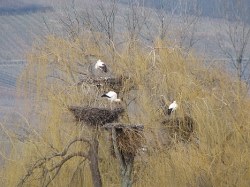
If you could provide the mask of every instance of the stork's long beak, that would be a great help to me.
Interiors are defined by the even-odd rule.
[[[104,94],[100,97],[109,97],[105,94]]]

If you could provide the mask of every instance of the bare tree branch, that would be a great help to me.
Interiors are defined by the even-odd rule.
[[[53,175],[47,183],[45,183],[45,186],[49,186],[47,185],[56,177],[64,163],[71,159],[72,158],[78,156],[83,157],[87,159],[89,159],[89,155],[84,152],[78,152],[72,153],[68,155],[67,154],[71,146],[75,143],[81,141],[79,142],[84,142],[88,144],[90,144],[90,141],[84,138],[80,137],[78,138],[76,138],[69,142],[65,147],[62,152],[58,152],[51,155],[37,160],[28,170],[26,174],[20,181],[17,186],[23,186],[24,184],[27,180],[34,172],[36,169],[45,168],[46,168],[46,163],[57,157],[62,157],[62,160],[51,168],[49,169],[45,169],[46,173],[49,173],[54,171],[55,169],[56,171],[54,175]]]

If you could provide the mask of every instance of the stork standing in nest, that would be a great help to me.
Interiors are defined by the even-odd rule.
[[[96,63],[95,66],[96,71],[98,69],[102,71],[103,72],[107,73],[108,70],[106,64],[99,59]]]
[[[110,101],[110,105],[112,109],[112,103],[115,102],[119,102],[117,103],[122,102],[120,101],[122,100],[117,98],[117,93],[113,91],[109,91],[109,92],[102,95],[101,97],[108,97],[106,98]]]
[[[109,92],[102,95],[101,97],[107,97],[108,99],[108,101],[109,99],[111,103],[114,102],[119,102],[122,100],[117,98],[117,93],[113,91],[109,91]]]

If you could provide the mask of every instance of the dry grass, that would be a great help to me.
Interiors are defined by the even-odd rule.
[[[184,58],[180,49],[168,49],[162,41],[155,41],[155,50],[150,51],[139,44],[132,49],[124,47],[123,51],[118,51],[114,57],[108,55],[111,50],[106,46],[95,46],[89,37],[73,42],[49,36],[45,44],[35,47],[28,57],[29,63],[20,80],[20,88],[26,91],[21,93],[33,99],[34,105],[30,114],[35,113],[37,119],[35,123],[41,127],[41,131],[35,131],[31,121],[27,127],[31,133],[27,140],[23,142],[15,141],[11,138],[11,153],[6,159],[5,165],[1,173],[3,186],[15,186],[33,162],[57,150],[63,150],[64,146],[73,138],[80,135],[91,137],[94,131],[84,126],[79,127],[74,124],[73,119],[67,109],[68,105],[78,105],[96,107],[109,107],[109,103],[100,97],[102,93],[96,88],[89,87],[80,92],[77,88],[77,83],[81,78],[77,71],[87,72],[85,68],[81,68],[76,64],[79,62],[87,67],[89,62],[85,57],[90,54],[103,58],[117,75],[124,75],[132,78],[136,86],[135,90],[123,92],[119,95],[123,100],[123,104],[127,109],[127,118],[123,118],[123,123],[139,123],[145,125],[145,136],[147,143],[147,152],[141,152],[136,158],[134,177],[134,186],[250,186],[250,114],[250,100],[246,94],[239,94],[238,83],[219,67],[208,67],[191,55]],[[172,149],[166,149],[161,143],[159,133],[161,122],[167,118],[159,108],[161,95],[165,95],[166,105],[175,99],[180,106],[176,113],[176,117],[192,116],[195,122],[195,131],[198,137],[198,143],[188,143],[176,142]],[[49,186],[91,186],[92,182],[88,165],[79,158],[71,160],[64,165],[59,174]],[[105,131],[99,136],[100,146],[100,168],[104,186],[116,186],[120,185],[117,162],[110,156],[109,145]],[[27,186],[42,186],[41,171],[37,170],[27,182]],[[74,146],[71,151],[88,149],[85,144],[79,143]],[[50,75],[58,75],[62,80],[51,78]],[[241,93],[246,93],[243,86]],[[54,163],[48,163],[48,167]]]

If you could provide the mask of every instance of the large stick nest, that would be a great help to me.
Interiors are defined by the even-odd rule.
[[[118,148],[120,152],[124,157],[128,157],[135,156],[138,149],[140,149],[145,141],[145,138],[143,132],[143,126],[141,125],[132,125],[116,124],[113,126],[114,127],[105,125],[105,128],[109,129],[111,128],[115,128],[116,134],[116,140]],[[111,150],[111,154],[114,155],[114,147],[112,142]]]
[[[189,116],[185,116],[183,117],[179,117],[167,119],[163,121],[162,122],[163,131],[165,131],[169,134],[171,138],[175,138],[178,141],[182,141],[186,142],[190,140],[190,138],[194,131],[195,121]]]
[[[124,76],[116,77],[99,77],[97,78],[85,76],[78,84],[78,86],[81,86],[85,84],[88,84],[98,86],[96,87],[101,88],[109,90],[113,90],[118,93],[125,88],[125,85],[127,81],[131,80],[131,78],[129,77]],[[127,89],[129,90],[135,87],[131,84]]]
[[[80,106],[70,106],[68,109],[72,112],[75,117],[77,121],[82,121],[89,125],[96,126],[98,125],[101,126],[107,123],[109,123],[116,122],[121,114],[125,111],[123,108],[116,108],[112,110],[111,109],[103,108],[82,107]]]
[[[119,150],[123,153],[121,154],[131,155],[135,155],[138,149],[142,147],[142,145],[144,138],[143,133],[139,131],[126,128],[124,129],[116,130],[117,136],[117,142]]]

